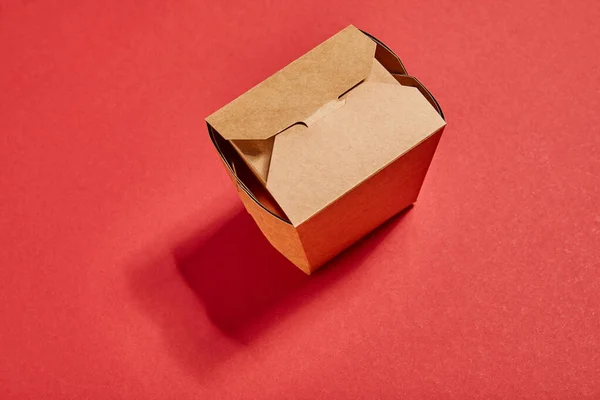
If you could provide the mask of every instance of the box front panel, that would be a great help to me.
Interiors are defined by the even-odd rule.
[[[443,128],[365,181],[319,213],[298,227],[298,232],[313,271],[384,222],[411,204],[416,200],[439,140],[443,132]]]

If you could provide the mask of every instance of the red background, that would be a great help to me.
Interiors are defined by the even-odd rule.
[[[600,398],[600,131],[599,2],[591,1],[358,2],[192,1],[4,1],[0,5],[0,391],[1,399],[195,399]],[[204,117],[350,23],[375,34],[399,54],[409,70],[434,93],[447,115],[448,125],[416,206],[366,238],[312,277],[306,277],[269,246],[242,207],[206,134]]]

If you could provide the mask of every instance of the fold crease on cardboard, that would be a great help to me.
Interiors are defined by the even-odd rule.
[[[272,244],[305,272],[310,273],[355,240],[415,201],[445,123],[439,106],[431,94],[416,78],[409,76],[399,58],[383,44],[353,27],[349,26],[207,118],[211,137],[240,192],[246,207]],[[322,238],[318,245],[306,245],[331,230],[322,223],[334,224],[339,230]],[[397,204],[380,198],[392,192],[401,199]],[[289,228],[282,228],[280,224],[267,222],[274,217]],[[329,221],[331,215],[344,216],[345,220]],[[401,171],[403,176],[394,177],[385,171]],[[278,233],[282,229],[295,231],[294,235]],[[352,218],[357,212],[370,218]],[[259,203],[249,208],[248,201]]]

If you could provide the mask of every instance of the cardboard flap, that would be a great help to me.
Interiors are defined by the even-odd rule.
[[[207,122],[212,126],[227,140],[265,140],[314,114],[317,110],[330,101],[335,100],[342,94],[366,78],[370,72],[377,44],[354,26],[349,26],[236,99],[207,118]]]
[[[282,208],[294,226],[298,226],[387,165],[432,135],[444,126],[445,122],[417,88],[388,83],[372,82],[367,81],[351,91],[344,106],[308,127],[295,126],[276,136],[271,159],[267,188]]]
[[[232,140],[230,141],[234,147],[241,155],[259,180],[265,184],[267,182],[275,136],[264,140]],[[319,119],[334,111],[345,104],[345,98],[353,92],[350,90],[343,95],[340,100],[330,101],[318,109],[315,113],[304,119],[303,124],[298,123],[288,128],[285,132],[294,129],[301,129],[306,126],[310,126]],[[363,82],[374,82],[394,84],[398,84],[397,80],[373,57],[370,73]]]

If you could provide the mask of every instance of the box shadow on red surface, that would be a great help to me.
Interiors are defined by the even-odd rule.
[[[295,267],[269,244],[251,218],[245,211],[241,210],[210,236],[202,239],[191,238],[175,248],[173,254],[177,268],[186,285],[193,291],[204,306],[208,316],[214,324],[226,335],[243,342],[250,340],[251,336],[268,325],[268,321],[253,328],[253,323],[279,304],[281,300],[306,284],[309,277]]]
[[[323,270],[308,276],[294,266],[270,245],[249,215],[241,211],[224,224],[215,234],[199,242],[188,240],[173,251],[177,267],[186,283],[202,302],[211,321],[225,334],[242,342],[246,342],[303,303],[310,300],[321,290],[338,280],[360,264],[370,251],[384,239],[386,233],[412,207],[409,207],[373,233],[330,262]]]
[[[187,368],[199,369],[203,372],[210,370],[211,366],[231,356],[232,347],[223,343],[235,342],[246,345],[267,330],[285,319],[292,318],[294,311],[311,301],[316,301],[319,294],[344,278],[350,273],[357,273],[362,262],[385,238],[392,228],[402,220],[409,207],[334,259],[322,269],[308,276],[289,262],[268,243],[250,216],[243,210],[239,210],[226,222],[209,235],[204,234],[192,235],[172,247],[170,255],[159,256],[157,260],[136,265],[129,277],[129,284],[133,295],[144,312],[161,330],[167,349]],[[206,328],[199,325],[206,320],[205,315],[228,340],[224,342],[217,337],[205,338]],[[190,300],[190,289],[196,300]]]

